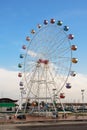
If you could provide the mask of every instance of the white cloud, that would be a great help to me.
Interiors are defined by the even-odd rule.
[[[69,89],[64,88],[64,90],[66,94],[66,99],[65,100],[69,102],[72,102],[70,101],[75,102],[82,102],[82,97],[81,90],[84,89],[84,102],[87,102],[86,100],[87,96],[87,75],[79,74],[76,75],[76,76],[69,79],[69,81],[71,84],[72,88],[68,90]]]
[[[19,99],[20,93],[19,83],[20,79],[18,77],[18,72],[5,70],[6,69],[0,69],[0,98],[3,97],[5,97],[15,99]],[[69,79],[70,84],[71,82],[72,88],[70,89],[63,88],[63,92],[65,93],[66,99],[65,97],[64,101],[71,102],[71,101],[74,102],[81,102],[82,100],[81,89],[82,89],[86,90],[84,92],[84,100],[86,103],[87,93],[87,75],[79,74],[76,75],[76,76]]]
[[[0,98],[4,97],[9,98],[18,99],[20,94],[19,91],[19,82],[18,79],[19,81],[17,74],[18,76],[18,72],[5,70],[6,69],[0,69]]]
[[[35,57],[37,56],[37,54],[31,50],[29,50],[28,53],[30,56]]]

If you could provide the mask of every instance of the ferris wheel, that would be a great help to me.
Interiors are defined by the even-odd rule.
[[[20,89],[24,91],[21,91],[26,95],[28,99],[37,100],[38,98],[38,101],[46,99],[46,100],[50,99],[53,100],[54,90],[56,95],[59,95],[64,86],[65,87],[70,88],[71,86],[67,81],[69,76],[75,76],[76,74],[74,70],[73,72],[71,68],[72,64],[73,63],[77,63],[78,61],[78,59],[73,57],[73,56],[72,52],[76,50],[77,50],[77,46],[73,44],[72,46],[71,42],[74,38],[74,35],[70,33],[68,35],[67,32],[69,31],[69,27],[65,25],[66,26],[61,25],[63,24],[62,21],[53,19],[49,20],[51,21],[45,20],[44,20],[42,25],[40,24],[38,24],[36,29],[32,29],[29,36],[26,37],[26,44],[22,46],[23,51],[24,50],[22,54],[20,54],[21,61],[18,65],[19,69],[20,67],[22,71],[19,72],[17,76],[21,78],[20,85]],[[65,97],[62,94],[61,98]],[[24,59],[23,61],[21,60]]]

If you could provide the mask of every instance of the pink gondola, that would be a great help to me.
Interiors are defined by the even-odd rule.
[[[68,37],[68,39],[72,39],[70,40],[74,39],[74,35],[73,34],[69,34]]]
[[[23,44],[22,49],[26,49],[26,45],[24,45]]]
[[[28,35],[26,38],[26,41],[30,41],[30,37]]]

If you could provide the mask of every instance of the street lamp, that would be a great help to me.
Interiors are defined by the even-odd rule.
[[[82,97],[83,109],[83,113],[84,111],[84,91],[86,90],[82,89],[81,91]]]
[[[55,97],[55,93],[56,89],[54,87],[53,92],[53,100],[54,104],[56,101]]]
[[[84,91],[86,90],[82,89],[81,91],[82,97],[82,103],[84,103]]]

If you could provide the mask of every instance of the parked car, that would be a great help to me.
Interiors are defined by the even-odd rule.
[[[17,116],[17,119],[26,119],[26,115],[22,114],[21,114]]]

